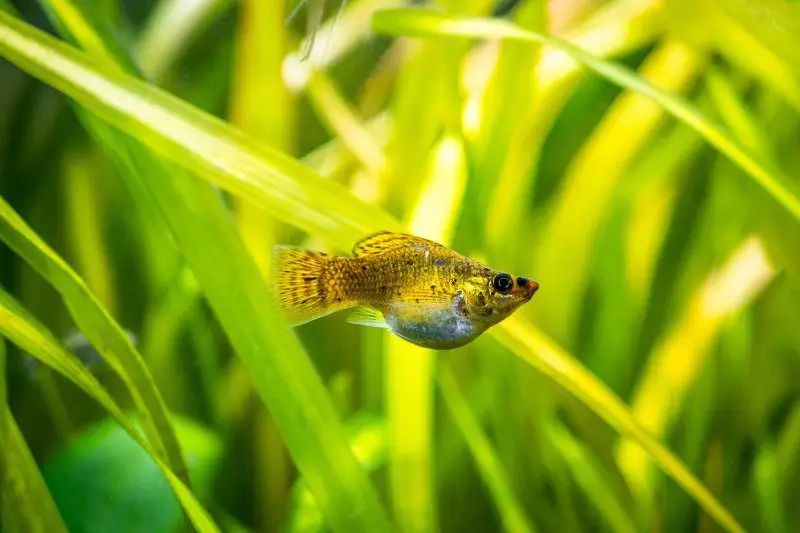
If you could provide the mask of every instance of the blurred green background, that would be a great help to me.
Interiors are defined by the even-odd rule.
[[[0,342],[2,528],[14,532],[322,531],[437,531],[760,531],[774,533],[800,531],[800,5],[786,0],[440,0],[436,2],[297,0],[1,0],[0,10]],[[341,254],[371,231],[400,228],[442,243],[497,268],[536,279],[542,288],[516,315],[464,348],[445,353],[420,350],[380,330],[351,326],[340,313],[288,331],[271,303],[267,277],[272,244],[288,243]],[[550,45],[500,39],[512,27],[572,42],[599,61],[599,76]],[[376,13],[401,7],[428,8],[446,18],[406,12]],[[83,51],[62,47],[34,26]]]

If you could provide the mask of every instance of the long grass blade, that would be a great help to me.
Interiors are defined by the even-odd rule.
[[[577,397],[622,435],[634,441],[645,450],[656,463],[694,498],[725,529],[732,532],[745,531],[728,511],[688,469],[685,465],[666,448],[633,417],[630,411],[619,398],[571,356],[539,330],[513,316],[496,326],[495,336],[502,344],[536,368],[553,379]]]
[[[67,529],[47,487],[36,463],[19,429],[7,404],[6,389],[6,347],[4,339],[0,336],[0,529],[7,531],[20,531],[66,533]]]
[[[335,194],[327,194],[331,189],[309,170],[285,156],[262,149],[256,149],[240,135],[196,110],[130,78],[103,71],[79,53],[6,16],[0,16],[0,52],[25,69],[39,76],[137,137],[146,137],[152,132],[156,137],[145,142],[158,152],[191,169],[196,169],[201,177],[228,186],[230,190],[266,207],[277,206],[273,213],[280,219],[307,229],[345,248],[364,233],[382,229],[398,229],[398,223],[376,207],[355,201],[337,187]],[[501,327],[493,328],[492,334],[506,340],[514,353],[548,374],[592,408],[598,411],[611,425],[642,444],[664,470],[679,481],[684,488],[730,530],[739,531],[740,527],[709,493],[670,452],[640,428],[624,405],[588,372],[542,334],[520,320],[509,320]],[[195,245],[202,249],[215,239],[204,235]],[[259,324],[259,328],[269,329],[269,324]],[[228,292],[230,287],[219,287],[220,291]],[[295,194],[300,188],[311,191]],[[177,204],[186,200],[175,196]],[[286,346],[296,346],[293,341]]]
[[[161,80],[169,69],[198,37],[217,17],[235,4],[237,0],[160,0],[149,17],[138,39],[135,54],[144,72],[154,80]]]
[[[677,0],[666,6],[672,16],[685,21],[681,29],[689,40],[722,56],[731,63],[777,90],[796,110],[800,111],[800,18],[797,6],[783,0],[760,0],[753,2],[734,0]]]
[[[395,336],[386,340],[385,376],[387,413],[389,421],[389,436],[390,476],[393,500],[400,525],[407,531],[433,530],[437,521],[433,456],[433,376],[436,352],[412,345]],[[454,135],[445,135],[435,149],[430,167],[416,205],[408,218],[411,231],[442,243],[449,243],[452,237],[466,183],[466,161],[460,138]]]
[[[6,531],[25,531],[43,533],[67,533],[67,529],[42,477],[38,467],[7,405],[3,404],[2,409],[3,440],[0,449],[6,468],[0,472],[0,494],[3,498],[0,502],[0,525]]]
[[[165,476],[189,517],[197,530],[203,532],[215,532],[219,530],[192,493],[158,456],[151,446],[133,426],[110,396],[94,377],[85,368],[75,356],[61,347],[51,334],[25,311],[23,307],[0,288],[0,333],[21,348],[44,364],[55,370],[71,381],[99,403],[149,454]]]
[[[21,218],[4,200],[0,197],[0,238],[35,269],[60,293],[78,326],[102,356],[124,381],[137,406],[142,424],[154,449],[184,483],[189,484],[188,471],[176,436],[170,422],[166,407],[145,363],[123,330],[113,319],[89,290],[85,283]]]
[[[369,413],[364,412],[355,415],[346,422],[351,447],[356,458],[368,473],[372,473],[376,471],[386,463],[388,442],[386,425],[383,419]],[[325,531],[325,521],[305,481],[301,479],[292,488],[291,502],[289,514],[283,529],[287,533],[308,533]]]
[[[576,319],[581,310],[580,300],[585,294],[587,284],[592,272],[592,254],[597,234],[617,186],[625,179],[629,165],[649,144],[665,120],[663,109],[648,99],[634,93],[623,95],[616,100],[574,157],[563,179],[562,191],[556,200],[541,236],[538,240],[537,276],[561,288],[558,300],[551,305],[537,306],[536,311],[539,318],[557,338],[573,338]],[[701,63],[685,45],[667,40],[658,46],[647,58],[640,70],[640,77],[666,90],[685,91],[697,77]]]
[[[576,483],[584,493],[586,498],[593,502],[598,514],[603,517],[610,529],[621,533],[631,533],[636,531],[632,518],[626,510],[608,482],[608,478],[604,474],[603,466],[591,452],[574,439],[566,428],[559,422],[547,423],[546,428],[552,440],[562,456]]]
[[[452,371],[442,364],[438,369],[437,382],[441,393],[469,447],[483,480],[491,494],[503,522],[505,531],[516,533],[532,532],[536,531],[510,486],[504,468],[497,455],[473,414],[465,398],[459,389]]]
[[[239,5],[236,39],[235,72],[229,107],[229,121],[257,140],[277,149],[291,154],[296,143],[296,111],[295,98],[283,83],[282,63],[290,45],[283,26],[289,8],[288,1],[243,0]],[[257,529],[273,531],[277,529],[282,519],[287,501],[291,468],[291,459],[277,429],[266,408],[259,408],[253,412],[254,463],[255,497],[258,502]],[[268,212],[239,197],[234,206],[237,226],[244,243],[265,278],[269,276],[273,245],[282,241],[281,235],[287,232]],[[254,396],[253,388],[248,386],[250,394]]]
[[[420,9],[401,9],[378,12],[373,20],[373,26],[378,32],[394,35],[425,37],[436,37],[445,36],[495,39],[500,38],[543,44],[560,50],[591,70],[620,86],[649,98],[675,117],[694,129],[712,145],[728,157],[800,222],[800,196],[795,185],[780,170],[771,167],[744,148],[722,127],[709,119],[687,101],[664,91],[645,81],[623,66],[599,58],[586,51],[564,41],[519,28],[499,20],[457,17]]]
[[[711,344],[727,319],[745,309],[775,275],[775,271],[758,238],[750,238],[741,244],[722,268],[712,273],[689,302],[687,310],[654,350],[635,393],[632,408],[635,417],[654,435],[660,437],[672,426],[677,415],[683,408],[688,389],[695,381],[708,356]],[[648,459],[637,443],[626,441],[619,447],[618,458],[622,471],[635,493],[648,502],[652,489]]]
[[[304,475],[314,496],[332,528],[344,531],[383,531],[389,526],[374,489],[349,449],[344,431],[332,401],[298,339],[283,323],[261,273],[245,248],[217,192],[209,184],[168,168],[140,145],[114,131],[99,133],[98,138],[112,152],[124,147],[137,164],[128,176],[129,181],[139,180],[158,205],[178,246],[189,264],[236,352],[243,362],[259,395],[270,410],[273,419],[299,469]],[[88,24],[67,10],[69,20],[57,20],[74,36],[89,32]],[[123,52],[109,59],[97,53],[99,60],[112,71],[123,68],[135,73]],[[91,117],[87,121],[90,130],[97,132],[97,120]],[[219,258],[226,258],[221,266]]]
[[[223,122],[160,90],[88,59],[86,55],[5,13],[0,13],[0,54],[73,98],[84,107],[142,142],[156,152],[226,190],[270,210],[275,217],[314,233],[322,231],[332,239],[332,243],[346,249],[377,226],[386,229],[398,229],[398,222],[376,207],[357,200],[338,184],[322,179],[307,167],[282,153],[259,144]]]

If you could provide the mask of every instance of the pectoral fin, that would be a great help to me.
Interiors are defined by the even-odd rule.
[[[348,315],[347,322],[358,325],[388,329],[389,327],[384,316],[381,312],[369,307],[361,306]]]

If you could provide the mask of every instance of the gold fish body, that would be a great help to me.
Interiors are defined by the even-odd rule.
[[[381,232],[359,241],[353,248],[353,257],[341,257],[290,246],[275,246],[273,268],[279,305],[291,325],[296,326],[340,310],[359,307],[349,318],[349,322],[362,325],[387,328],[396,335],[420,346],[436,349],[452,349],[467,344],[493,325],[501,321],[530,299],[539,287],[538,283],[530,279],[500,272],[427,239],[399,233]]]

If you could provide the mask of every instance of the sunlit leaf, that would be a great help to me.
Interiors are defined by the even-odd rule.
[[[576,396],[623,436],[632,440],[642,447],[655,462],[691,495],[728,531],[741,532],[742,528],[731,515],[689,470],[686,466],[644,428],[632,415],[629,409],[610,390],[542,332],[512,316],[498,325],[496,337],[502,344],[536,368],[556,381]]]
[[[635,417],[655,436],[662,437],[673,424],[677,414],[683,409],[688,387],[694,382],[706,359],[712,343],[726,320],[745,309],[775,275],[775,271],[758,238],[751,238],[741,244],[722,267],[711,274],[688,303],[688,308],[681,318],[665,335],[653,352],[634,396],[632,409]],[[652,489],[647,458],[637,443],[626,441],[620,447],[618,456],[622,469],[634,491],[647,500]]]
[[[98,138],[112,154],[122,150],[135,160],[134,165],[121,164],[131,188],[135,189],[139,181],[159,206],[170,230],[237,353],[244,363],[259,395],[270,410],[272,417],[300,471],[304,474],[317,503],[333,529],[379,531],[387,528],[388,524],[374,489],[352,455],[333,404],[312,364],[293,332],[285,328],[261,273],[245,248],[215,190],[207,183],[180,173],[173,173],[134,140],[122,137],[118,131],[101,131]],[[89,32],[86,21],[78,18],[72,9],[55,11],[70,17],[56,20],[74,37]],[[124,53],[109,57],[96,53],[94,57],[112,72],[122,68],[135,74]],[[100,125],[93,116],[85,120],[91,131],[97,132]],[[293,160],[276,152],[288,162],[304,168]]]
[[[161,91],[129,76],[101,67],[76,50],[34,29],[5,13],[0,13],[0,54],[72,97],[81,105],[141,141],[156,152],[224,188],[271,211],[273,216],[315,233],[322,233],[344,249],[377,226],[387,229],[397,228],[397,222],[375,207],[356,200],[339,185],[322,179],[304,165],[285,155],[253,141],[224,123]]]
[[[158,456],[150,445],[133,426],[107,392],[85,368],[76,357],[59,345],[48,331],[34,320],[23,308],[4,291],[0,289],[0,333],[21,348],[71,381],[99,403],[128,433],[135,441],[147,451],[167,479],[195,527],[202,532],[215,532],[219,530],[191,492]]]
[[[443,36],[496,39],[500,38],[539,43],[559,49],[588,68],[614,83],[651,99],[672,115],[697,131],[710,143],[739,166],[796,219],[800,222],[800,197],[795,184],[779,170],[771,167],[746,150],[720,126],[710,120],[685,100],[661,90],[639,77],[623,66],[598,58],[590,53],[563,41],[519,28],[499,20],[454,17],[419,9],[382,11],[373,18],[373,25],[377,31],[394,35],[425,37]]]
[[[151,88],[110,72],[102,74],[102,67],[94,66],[82,55],[10,19],[2,18],[0,22],[0,51],[13,61],[69,94],[106,119],[123,128],[169,159],[197,171],[199,176],[219,184],[268,208],[281,220],[294,224],[345,248],[364,233],[380,229],[397,228],[397,223],[378,209],[353,200],[339,188],[325,185],[307,169],[284,156],[259,148],[225,126]],[[674,456],[640,429],[623,404],[548,339],[518,320],[510,320],[493,330],[491,334],[503,338],[512,351],[557,380],[616,427],[642,444],[654,458],[715,516],[732,530],[739,530],[729,516]],[[205,247],[226,236],[216,231],[214,237],[205,233],[184,244],[185,249]],[[167,210],[194,197],[187,189],[172,192],[165,204]],[[208,279],[200,283],[206,288],[213,285],[217,293],[229,290]],[[212,258],[222,250],[215,248],[202,261],[219,266]],[[266,322],[248,329],[249,334],[270,328]],[[223,226],[223,216],[208,223]],[[250,297],[244,293],[244,302],[250,306]]]
[[[125,382],[139,409],[139,415],[152,446],[183,481],[188,483],[188,476],[178,443],[170,424],[166,408],[148,369],[124,332],[91,293],[82,279],[43,241],[31,229],[4,200],[0,197],[0,238],[38,272],[61,294],[76,323],[106,361],[115,369]]]

